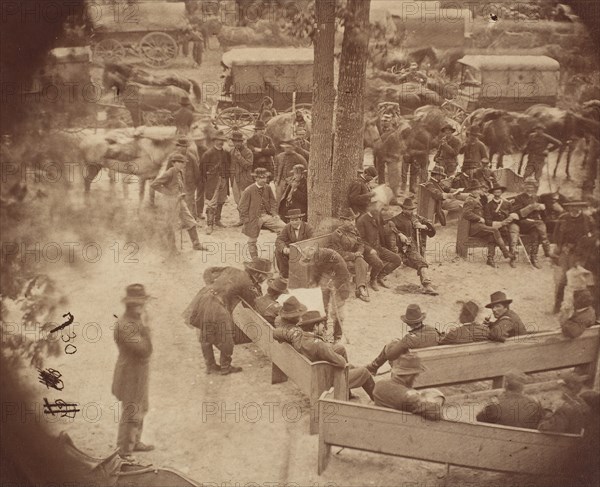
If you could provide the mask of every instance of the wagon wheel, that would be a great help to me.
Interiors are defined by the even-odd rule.
[[[106,63],[107,62],[118,62],[124,57],[125,53],[125,47],[117,40],[108,38],[100,41],[95,45],[94,50],[94,58],[101,60]]]
[[[146,111],[142,112],[142,120],[144,125],[149,126],[169,126],[175,124],[171,113],[167,110],[158,110],[156,111]]]
[[[451,101],[447,100],[440,106],[445,110],[448,117],[457,122],[460,123],[466,118],[467,114],[464,109],[457,104]]]
[[[177,57],[178,51],[178,44],[171,36],[163,32],[151,32],[143,37],[140,43],[140,52],[146,65],[152,67],[167,67]]]
[[[254,114],[243,108],[237,107],[231,107],[219,112],[215,118],[215,123],[226,126],[234,130],[238,130],[244,127],[255,124],[259,114]]]

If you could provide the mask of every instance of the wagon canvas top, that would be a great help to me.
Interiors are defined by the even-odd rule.
[[[522,56],[512,55],[504,55],[500,56],[488,55],[467,55],[458,60],[459,63],[473,67],[482,70],[502,71],[511,70],[523,70],[558,71],[560,68],[558,61],[546,56],[540,56],[526,55]]]
[[[114,5],[103,5],[96,3],[87,3],[88,16],[97,32],[140,32],[163,31],[175,31],[182,30],[190,25],[186,13],[185,2],[165,2],[159,1],[145,2],[141,1],[126,5],[119,3],[120,7],[115,11]]]
[[[312,65],[314,62],[314,52],[312,48],[242,48],[238,49],[233,49],[223,54],[222,61],[226,66],[271,65],[303,65],[301,64]]]

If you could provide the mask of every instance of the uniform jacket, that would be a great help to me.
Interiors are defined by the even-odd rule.
[[[314,232],[311,226],[305,222],[301,222],[297,234],[297,236],[290,223],[286,224],[276,238],[275,245],[276,250],[281,252],[285,248],[289,247],[290,244],[293,243],[311,238],[314,236]]]
[[[350,183],[348,190],[348,204],[353,211],[360,214],[365,213],[371,200],[371,191],[366,180],[360,177]]]
[[[429,220],[419,215],[410,216],[404,213],[400,213],[389,220],[394,223],[394,224],[398,231],[407,237],[412,239],[412,240],[416,245],[417,237],[417,230],[428,237],[434,237],[436,233],[435,227]],[[413,227],[413,220],[427,226],[427,229],[422,229],[418,230]]]
[[[201,165],[204,171],[205,179],[205,199],[211,199],[215,190],[218,186],[221,177],[226,178],[227,195],[229,192],[229,186],[230,166],[231,162],[230,153],[225,150],[217,150],[214,146],[205,152],[201,159]]]
[[[248,238],[257,238],[260,232],[259,219],[261,215],[263,206],[270,215],[277,215],[277,202],[270,186],[268,185],[263,186],[263,191],[261,196],[259,188],[256,184],[252,184],[242,192],[238,206],[241,220],[243,224],[242,231]]]
[[[356,226],[365,247],[365,251],[369,252],[373,249],[377,250],[381,248],[385,242],[385,237],[383,229],[383,223],[379,214],[375,213],[372,215],[368,213],[364,213],[356,220]]]
[[[460,149],[460,153],[464,155],[464,161],[468,161],[480,163],[483,158],[489,158],[488,152],[486,146],[480,140],[476,140],[472,142],[466,142]]]
[[[271,295],[267,293],[263,296],[258,297],[255,302],[255,310],[272,325],[273,325],[282,307]]]
[[[272,140],[268,135],[254,134],[245,142],[253,154],[253,168],[255,169],[259,167],[266,168],[274,177],[274,162],[273,158],[276,152],[276,150]]]
[[[440,345],[468,343],[483,341],[488,341],[489,329],[485,326],[475,322],[470,323],[465,323],[460,326],[455,328],[451,328],[441,340]]]
[[[345,358],[334,350],[334,348],[332,344],[325,342],[323,338],[318,336],[313,333],[303,332],[301,338],[294,342],[294,347],[302,354],[311,360],[311,362],[322,361],[326,361],[337,367],[345,367],[347,362]]]
[[[177,197],[184,193],[184,181],[182,172],[173,166],[172,166],[156,178],[150,185],[152,189],[165,195],[172,197]]]
[[[552,144],[551,151],[561,146],[563,144],[558,140],[545,133],[539,134],[534,132],[530,135],[526,144],[525,152],[528,154],[530,158],[544,158],[548,151],[548,145]]]
[[[433,179],[429,179],[425,184],[425,188],[429,190],[433,197],[435,201],[435,214],[439,222],[444,226],[446,225],[446,216],[442,209],[442,204],[444,200],[444,194],[449,194],[450,190],[446,188],[439,182]]]
[[[542,210],[538,210],[533,207],[534,204],[538,203],[538,196],[531,196],[526,193],[522,193],[516,196],[512,204],[512,208],[513,212],[517,213],[521,219],[525,219],[542,220]]]
[[[522,321],[515,311],[508,309],[507,312],[495,321],[489,324],[489,334],[490,340],[499,341],[503,342],[506,338],[525,335],[528,333]]]
[[[542,416],[543,410],[539,402],[533,398],[521,393],[514,391],[504,391],[498,398],[498,403],[489,403],[476,417],[477,421],[530,429],[537,429],[537,426]]]
[[[438,161],[442,163],[449,162],[456,162],[461,146],[460,140],[456,136],[450,135],[441,142],[438,149],[433,161]]]
[[[588,328],[594,325],[596,321],[596,313],[593,307],[590,306],[582,309],[575,310],[570,317],[561,322],[561,327],[563,335],[572,338],[578,337]]]
[[[306,159],[299,154],[295,152],[288,154],[282,152],[275,157],[275,172],[276,172],[274,180],[276,185],[285,180],[290,176],[294,165],[301,164],[307,169],[308,166]]]
[[[496,177],[493,170],[489,168],[478,168],[474,174],[474,178],[478,180],[483,187],[490,189],[498,184]]]
[[[585,423],[586,417],[589,413],[589,407],[580,398],[571,395],[567,393],[563,393],[562,402],[558,408],[549,416],[540,421],[538,428],[541,431],[545,431],[563,433],[579,434]]]
[[[198,181],[201,177],[199,161],[198,150],[196,144],[192,144],[185,150],[185,155],[187,159],[184,171],[184,184],[186,188],[193,191],[196,187]]]
[[[247,146],[243,146],[239,148],[233,147],[230,152],[231,163],[231,171],[233,179],[237,182],[240,191],[242,191],[254,182],[254,180],[251,174],[253,169],[253,155],[251,150]]]
[[[470,195],[464,204],[463,209],[462,217],[470,222],[476,223],[480,222],[480,218],[484,218],[484,209],[480,198]]]
[[[356,253],[364,254],[365,247],[361,240],[360,236],[356,227],[353,223],[345,223],[336,229],[333,233],[330,240],[329,247],[337,252],[346,261],[352,261],[356,260]]]
[[[315,252],[310,270],[309,281],[323,285],[329,284],[323,280],[331,278],[333,287],[336,291],[337,295],[340,299],[348,299],[350,291],[349,289],[351,276],[345,261],[337,252],[331,249],[322,247]]]
[[[112,388],[112,393],[121,401],[125,403],[134,403],[144,412],[148,410],[149,361],[153,350],[149,328],[145,326],[141,317],[135,317],[125,312],[118,320],[114,333],[114,338],[119,350],[119,354],[114,372]]]
[[[391,163],[400,161],[402,153],[403,145],[400,140],[397,130],[392,129],[381,134],[381,141],[379,147],[375,150],[375,155],[379,161],[386,163]]]
[[[484,208],[484,217],[486,225],[491,226],[494,221],[498,222],[504,220],[509,217],[509,216],[512,211],[511,203],[505,199],[501,198],[499,202],[497,202],[493,199],[486,204]]]

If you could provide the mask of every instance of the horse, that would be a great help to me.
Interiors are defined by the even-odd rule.
[[[306,138],[309,140],[312,128],[311,117],[311,111],[301,108],[293,112],[289,112],[281,113],[269,119],[266,125],[266,134],[272,139],[275,146],[278,147],[282,141],[295,138],[295,128],[296,112],[301,112],[305,122],[306,133]]]

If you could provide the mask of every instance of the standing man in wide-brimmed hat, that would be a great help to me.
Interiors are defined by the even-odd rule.
[[[257,168],[252,174],[256,182],[249,186],[242,192],[238,206],[240,217],[242,224],[242,233],[248,237],[248,247],[251,258],[259,257],[257,243],[261,228],[265,228],[277,234],[285,227],[285,223],[280,219],[277,213],[277,201],[270,187],[267,183],[269,176],[268,172],[262,168]]]
[[[513,299],[508,299],[504,292],[498,291],[491,294],[490,301],[485,307],[492,310],[495,321],[492,321],[490,317],[486,317],[483,323],[489,327],[489,339],[495,341],[503,342],[508,338],[521,336],[529,334],[518,314],[514,311],[510,309],[510,305]]]
[[[418,391],[413,388],[416,379],[425,369],[416,353],[408,352],[393,360],[391,377],[377,382],[373,391],[375,405],[420,415],[430,420],[442,420],[442,414],[441,408],[445,399],[443,394],[431,388],[431,392],[436,391],[441,400],[436,402],[430,401],[424,391]]]
[[[489,329],[476,321],[479,312],[479,308],[478,304],[470,300],[463,303],[459,316],[459,320],[460,326],[450,328],[443,338],[440,341],[440,345],[468,343],[483,341],[488,341]]]
[[[179,137],[176,143],[175,152],[182,154],[186,157],[186,163],[184,171],[184,184],[186,195],[185,199],[189,210],[194,218],[198,220],[196,193],[198,182],[201,178],[200,169],[200,159],[196,143],[189,138],[191,134],[186,136]]]
[[[306,168],[301,164],[297,164],[293,168],[288,178],[281,198],[279,204],[279,214],[285,222],[287,212],[293,209],[299,209],[304,215],[305,221],[308,210],[308,197],[307,180],[306,176],[307,172]]]
[[[499,247],[504,257],[512,261],[516,260],[516,256],[514,252],[510,252],[505,243],[503,238],[500,233],[499,229],[486,224],[484,209],[481,199],[484,189],[478,181],[474,181],[467,189],[469,197],[465,202],[463,208],[462,218],[469,222],[469,235],[488,240],[488,245],[487,260],[486,264],[492,267],[497,267],[494,257],[496,245]]]
[[[467,139],[459,151],[460,154],[464,154],[463,164],[466,163],[472,163],[478,168],[480,167],[482,159],[485,158],[489,160],[489,155],[486,146],[479,139],[482,135],[482,134],[478,127],[470,127],[467,131]]]
[[[495,185],[489,191],[492,197],[484,206],[484,217],[486,225],[499,229],[504,238],[508,238],[509,242],[509,251],[515,256],[519,240],[520,229],[516,221],[518,221],[518,215],[512,211],[512,203],[502,197],[502,196],[507,187],[499,185]],[[511,259],[510,262],[511,267],[516,267],[516,260]]]
[[[261,120],[257,120],[254,127],[254,133],[247,141],[247,145],[253,154],[253,168],[254,170],[260,167],[265,169],[273,175],[274,175],[274,157],[276,153],[276,149],[272,140],[266,133],[266,126],[265,122]]]
[[[280,277],[267,279],[267,293],[264,295],[256,299],[255,310],[272,325],[275,323],[275,319],[278,317],[282,307],[277,300],[282,294],[287,294],[288,292],[286,281]]]
[[[233,267],[211,268],[206,270],[205,275],[210,277],[208,284],[199,291],[183,314],[186,324],[198,329],[199,338],[206,366],[206,374],[220,373],[222,375],[241,372],[242,368],[231,365],[234,346],[235,329],[231,313],[241,298],[254,308],[256,298],[262,295],[261,285],[271,274],[271,263],[268,259],[255,258],[250,261],[244,262],[244,270]],[[220,350],[220,366],[216,363],[213,346]]]
[[[558,140],[544,132],[545,128],[543,124],[538,123],[534,126],[532,134],[530,134],[521,158],[521,163],[526,154],[528,157],[527,164],[525,168],[524,177],[534,176],[538,182],[541,178],[542,174],[548,152],[554,151],[562,146],[562,143]]]
[[[461,141],[453,134],[457,131],[449,124],[445,124],[441,129],[441,137],[439,146],[434,158],[434,162],[442,167],[449,176],[453,176],[455,174],[458,164],[458,156],[461,146]]]
[[[377,175],[377,170],[374,166],[369,166],[353,181],[350,184],[348,188],[348,204],[355,213],[359,215],[365,213],[375,193],[370,186],[371,182]]]
[[[292,209],[287,212],[287,218],[289,222],[286,224],[278,235],[275,242],[275,256],[280,276],[286,279],[289,277],[289,264],[290,244],[314,237],[314,231],[310,225],[304,221],[305,214],[300,209]]]
[[[234,131],[231,136],[231,141],[233,146],[230,151],[232,180],[232,187],[235,204],[239,204],[242,191],[254,182],[252,174],[253,170],[253,156],[252,152],[244,143],[243,134],[238,131]]]
[[[441,165],[436,164],[430,173],[430,179],[425,183],[425,187],[432,195],[435,200],[435,213],[436,219],[442,226],[446,226],[446,216],[445,211],[451,211],[456,210],[462,207],[463,202],[456,197],[456,191],[452,191],[449,184],[441,182],[446,178],[446,172]]]
[[[194,119],[194,115],[193,107],[190,100],[188,96],[182,96],[179,103],[180,107],[173,115],[174,120],[176,128],[176,133],[180,135],[187,135],[190,131]]]
[[[119,350],[119,356],[115,367],[112,386],[112,393],[121,401],[117,445],[121,458],[130,459],[134,450],[143,452],[153,450],[154,446],[144,444],[141,440],[144,418],[149,408],[148,394],[149,386],[149,362],[153,350],[150,332],[145,311],[145,306],[150,297],[142,284],[132,284],[126,287],[126,295],[122,300],[126,307],[125,312],[118,319],[114,332],[114,338]]]
[[[224,149],[224,144],[227,139],[223,131],[218,131],[212,136],[213,146],[205,152],[201,159],[201,166],[204,170],[205,186],[205,201],[207,225],[206,234],[212,234],[215,225],[222,226],[221,221],[221,212],[229,194],[229,186],[231,157],[229,152]]]
[[[299,164],[303,165],[305,169],[308,169],[308,164],[305,158],[295,151],[294,139],[287,139],[279,143],[284,152],[279,153],[275,158],[275,172],[274,181],[276,189],[276,195],[278,200],[280,200],[286,185],[287,179],[292,171],[294,166]]]

